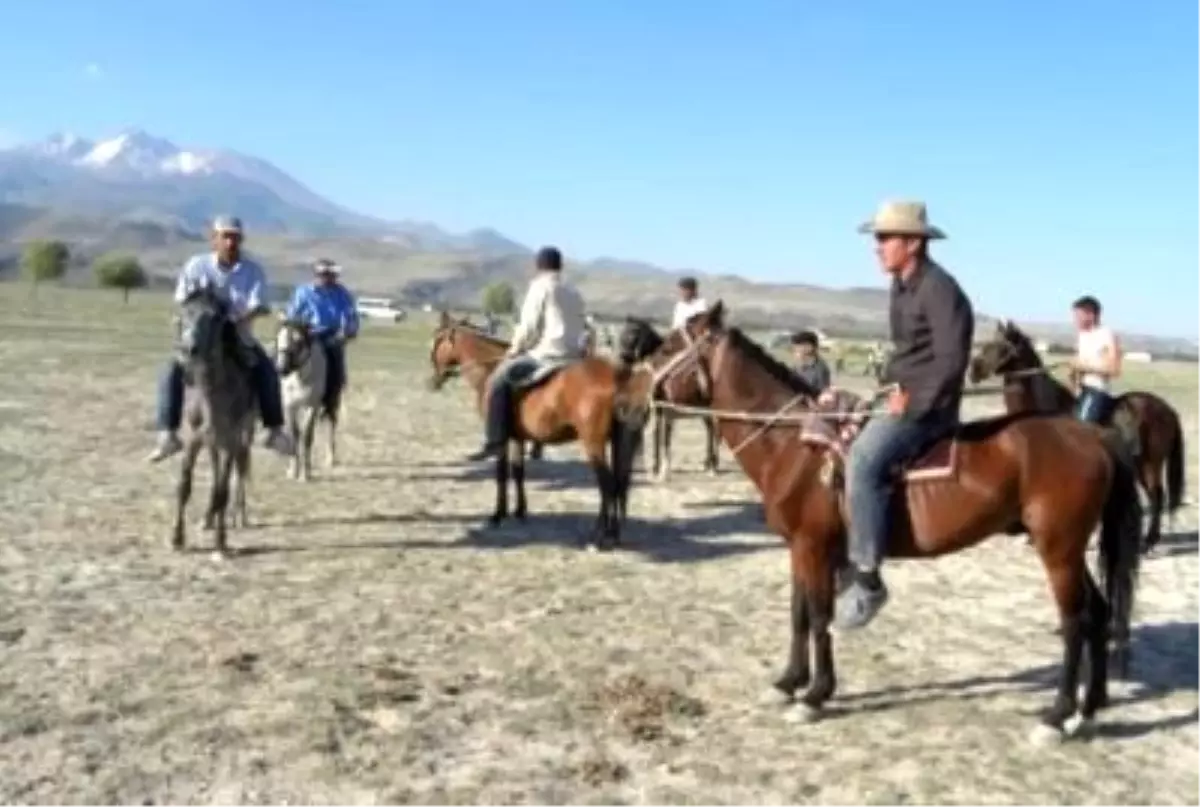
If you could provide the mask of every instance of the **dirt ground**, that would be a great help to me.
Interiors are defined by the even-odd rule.
[[[167,550],[175,464],[146,466],[154,379],[163,358],[169,312],[164,298],[51,292],[34,303],[12,287],[0,291],[0,799],[5,802],[198,803],[564,802],[575,803],[1198,803],[1196,511],[1188,507],[1141,577],[1133,681],[1119,684],[1091,739],[1046,749],[1027,741],[1035,713],[1049,704],[1060,655],[1052,605],[1038,561],[1020,540],[1000,538],[939,562],[890,566],[891,604],[875,626],[836,644],[841,690],[828,717],[813,725],[793,725],[759,699],[783,663],[787,637],[787,559],[779,539],[762,531],[755,491],[725,453],[719,477],[700,475],[700,426],[678,426],[677,475],[665,486],[637,479],[625,552],[585,555],[574,546],[595,512],[596,493],[573,448],[554,449],[531,467],[530,522],[491,532],[480,528],[494,495],[488,472],[456,462],[479,438],[479,422],[458,383],[436,393],[425,390],[428,324],[369,329],[352,352],[348,418],[341,436],[343,465],[306,484],[285,480],[283,462],[259,450],[250,494],[253,528],[230,536],[248,554],[221,565],[201,551],[177,556]],[[1196,367],[1150,366],[1130,383],[1163,392],[1184,412],[1189,440],[1189,500],[1196,499],[1197,390]],[[204,461],[193,513],[208,494]],[[209,535],[192,530],[192,546],[208,547]]]

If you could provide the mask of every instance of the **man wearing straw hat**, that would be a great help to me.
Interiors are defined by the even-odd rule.
[[[325,352],[327,373],[324,405],[328,411],[336,412],[346,381],[345,343],[356,338],[360,325],[356,304],[352,294],[340,283],[342,268],[333,260],[322,258],[313,263],[314,283],[297,287],[285,315],[287,319],[308,324],[313,334]]]
[[[913,459],[957,426],[974,328],[972,305],[954,278],[929,257],[929,242],[946,237],[942,231],[928,223],[926,207],[923,202],[895,201],[882,204],[873,218],[858,229],[874,236],[879,265],[892,279],[890,298],[890,329],[894,349],[883,378],[891,386],[885,413],[872,417],[850,447],[846,476],[850,520],[848,542],[849,567],[835,605],[834,626],[848,631],[866,626],[877,615],[889,596],[878,571],[886,550],[891,518],[889,509],[896,466]]]

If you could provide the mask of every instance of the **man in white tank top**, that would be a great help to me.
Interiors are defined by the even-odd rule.
[[[1073,314],[1078,331],[1076,356],[1070,363],[1072,378],[1076,386],[1077,401],[1075,413],[1080,420],[1096,423],[1106,423],[1111,415],[1115,398],[1111,395],[1111,380],[1119,376],[1121,369],[1121,351],[1117,338],[1110,329],[1101,324],[1101,306],[1098,300],[1091,296],[1083,296],[1073,303]]]

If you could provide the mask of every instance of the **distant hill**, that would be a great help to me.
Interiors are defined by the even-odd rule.
[[[426,221],[390,222],[356,213],[326,200],[267,161],[225,149],[189,148],[132,128],[100,141],[66,134],[0,151],[0,277],[13,277],[21,244],[37,238],[59,238],[70,243],[76,254],[75,281],[84,282],[89,258],[113,248],[137,253],[152,274],[172,275],[188,255],[205,248],[204,227],[215,212],[233,212],[242,217],[250,232],[249,248],[266,262],[276,283],[289,285],[308,277],[308,265],[316,256],[334,256],[349,268],[348,281],[359,291],[401,296],[413,302],[474,308],[485,285],[500,280],[522,285],[528,277],[531,249],[490,228],[454,234]],[[870,288],[832,289],[813,285],[758,283],[734,276],[696,272],[707,300],[724,299],[739,323],[774,328],[818,327],[835,336],[879,337],[886,333],[886,290]],[[570,267],[592,308],[607,314],[634,314],[665,319],[673,305],[675,279],[684,273],[638,261],[607,257]],[[1124,334],[1125,341],[1132,349],[1196,352],[1195,341]],[[1043,338],[1069,339],[1066,327],[1032,325],[1030,330]]]

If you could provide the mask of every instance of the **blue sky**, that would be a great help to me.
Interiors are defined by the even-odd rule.
[[[883,285],[866,240],[853,231],[883,197],[921,197],[950,238],[935,251],[984,312],[1034,320],[1064,319],[1071,299],[1087,291],[1103,298],[1111,324],[1144,332],[1197,335],[1197,24],[1195,3],[1065,2],[888,2],[556,0],[360,2],[348,5],[269,1],[215,7],[115,0],[102,3],[46,1],[6,8],[7,38],[0,55],[0,137],[13,142],[64,129],[96,137],[133,125],[187,145],[230,147],[267,158],[334,201],[378,216],[423,218],[456,229],[490,225],[530,245],[553,241],[580,258],[610,255],[756,277],[843,286]]]

